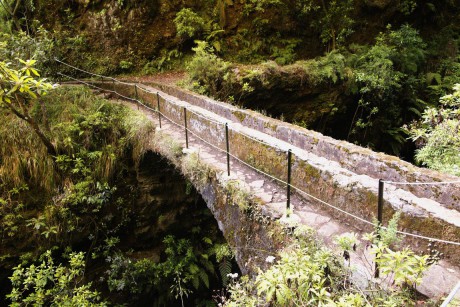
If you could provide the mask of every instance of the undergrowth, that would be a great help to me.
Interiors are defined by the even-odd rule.
[[[363,236],[363,240],[371,243],[361,245],[357,235],[353,233],[347,233],[336,237],[337,253],[327,247],[316,238],[315,231],[307,226],[299,225],[289,232],[294,241],[279,253],[267,256],[265,260],[269,265],[268,270],[260,270],[255,278],[251,279],[247,276],[233,279],[228,289],[227,295],[216,296],[216,301],[226,306],[350,306],[358,307],[379,306],[409,306],[414,304],[415,294],[414,290],[421,279],[422,273],[434,262],[429,262],[429,256],[418,256],[406,248],[401,250],[389,248],[401,240],[395,232],[399,217],[398,213],[392,220],[387,229],[376,227],[375,232]],[[365,286],[353,281],[354,271],[363,269],[350,265],[350,258],[357,254],[351,254],[359,248],[369,249],[369,253],[374,257],[370,261],[366,275],[368,280]],[[381,276],[380,280],[372,279],[374,272],[374,261],[378,263]],[[385,240],[380,240],[376,233],[382,236]]]

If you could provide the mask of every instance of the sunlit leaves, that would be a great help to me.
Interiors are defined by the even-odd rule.
[[[44,95],[54,87],[51,83],[46,82],[46,79],[39,79],[39,74],[33,66],[36,62],[35,60],[18,60],[23,65],[18,69],[13,68],[10,63],[0,62],[0,105],[4,103],[13,104],[17,107],[16,104],[22,103],[27,105],[31,102]]]
[[[328,287],[329,283],[326,267],[331,266],[333,259],[332,254],[328,251],[320,249],[313,253],[307,250],[297,250],[293,252],[281,254],[281,259],[266,272],[261,272],[256,279],[257,293],[265,298],[266,302],[275,302],[281,306],[287,306],[291,301],[302,302],[307,305],[319,305],[331,303],[331,288]]]
[[[12,292],[6,296],[12,303],[10,306],[77,306],[106,306],[105,302],[99,302],[100,298],[99,293],[90,289],[91,284],[82,284],[81,281],[84,274],[85,258],[83,253],[70,253],[69,266],[56,265],[51,255],[51,251],[47,251],[43,256],[44,260],[38,265],[33,264],[28,267],[24,267],[20,265],[15,268],[13,274],[10,278],[13,287]]]
[[[421,147],[416,154],[416,160],[421,163],[433,169],[438,170],[460,176],[460,84],[456,84],[453,88],[453,93],[444,96],[440,98],[440,106],[437,108],[427,108],[422,115],[422,119],[410,125],[408,128],[411,138]]]

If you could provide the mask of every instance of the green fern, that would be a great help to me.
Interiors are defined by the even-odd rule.
[[[218,265],[221,278],[222,282],[222,284],[225,288],[228,285],[229,281],[229,276],[227,276],[231,273],[232,269],[232,264],[230,260],[226,256]]]
[[[207,288],[209,289],[209,277],[208,275],[204,270],[200,270],[199,273],[199,277],[203,283],[206,287]]]

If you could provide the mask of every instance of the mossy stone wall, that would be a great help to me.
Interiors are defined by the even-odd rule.
[[[316,133],[268,118],[254,112],[242,110],[205,98],[196,96],[173,88],[170,92],[178,95],[182,101],[161,92],[160,107],[163,113],[176,122],[183,125],[183,116],[182,107],[192,107],[183,101],[199,104],[202,108],[215,111],[223,118],[216,119],[223,122],[231,119],[236,122],[230,125],[246,124],[257,130],[278,137],[281,129],[286,131],[280,135],[294,145],[299,142],[301,133],[304,135],[303,143],[299,145],[312,151],[294,149],[292,168],[292,184],[306,192],[326,202],[369,221],[376,217],[378,176],[374,176],[372,165],[376,164],[382,174],[386,174],[383,169],[388,169],[389,176],[399,173],[397,180],[435,180],[448,179],[444,175],[414,167],[393,157],[375,153],[351,144],[334,140]],[[456,241],[460,236],[460,227],[442,216],[432,214],[419,205],[424,199],[403,191],[393,190],[386,195],[384,217],[387,222],[395,211],[402,211],[401,224],[404,231],[442,239]],[[247,163],[285,182],[287,177],[287,146],[268,146],[233,131],[230,134],[230,152]],[[253,221],[243,219],[236,211],[238,206],[232,208],[223,204],[224,194],[220,193],[216,174],[207,187],[197,187],[206,201],[220,223],[229,223],[221,228],[229,241],[237,245],[241,244],[241,233],[235,229],[244,228],[258,229],[261,238],[265,237],[264,231]],[[224,146],[222,132],[216,132],[214,123],[209,122],[204,115],[189,118],[197,123],[191,129],[207,141],[219,146]],[[322,206],[334,216],[364,231],[369,231],[373,228],[319,202],[313,201],[315,205]],[[460,261],[460,254],[457,248],[444,244],[437,247],[455,263]],[[118,92],[133,97],[133,86],[117,85]],[[416,249],[425,250],[428,242],[423,240],[408,239]],[[157,100],[156,93],[144,96],[144,101],[153,103]],[[239,263],[246,263],[249,256],[243,253]],[[425,189],[419,189],[431,195],[435,194],[436,190]],[[369,165],[369,175],[360,174],[359,170],[363,171]],[[320,157],[310,154],[326,151],[325,156]],[[436,195],[435,199],[445,199],[446,195]],[[355,166],[357,172],[351,172],[351,165]],[[413,187],[415,194],[419,193],[418,187]],[[165,99],[172,101],[176,104],[168,103]],[[109,89],[114,85],[105,84]],[[386,177],[388,181],[395,177]],[[240,220],[234,220],[237,214]],[[305,197],[308,202],[311,198]],[[263,244],[262,238],[259,244]]]

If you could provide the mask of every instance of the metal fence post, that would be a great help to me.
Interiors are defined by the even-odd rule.
[[[160,96],[158,91],[157,94],[157,108],[159,120],[159,125],[160,129],[162,127],[161,122],[161,118],[160,103]]]
[[[286,208],[287,210],[286,214],[288,218],[290,214],[290,203],[291,185],[291,169],[292,155],[292,151],[290,148],[288,151],[288,166],[287,185],[287,199]]]
[[[139,98],[138,93],[137,84],[134,85],[135,91],[135,95],[138,109],[139,111]]]
[[[383,197],[384,185],[384,181],[381,179],[379,179],[379,183],[378,202],[378,208],[377,217],[379,225],[380,226],[382,225],[383,221]]]
[[[228,123],[225,123],[225,127],[226,141],[226,146],[227,164],[227,171],[229,177],[230,175],[230,162],[229,145],[229,138]]]
[[[383,200],[384,185],[384,181],[381,179],[379,179],[378,198],[377,216],[378,224],[377,229],[379,230],[383,223],[383,206],[384,198]],[[375,268],[374,277],[377,278],[379,277],[379,267],[377,263],[377,261],[375,261]],[[380,240],[380,236],[378,232],[377,235],[377,239]],[[374,259],[377,260],[377,259],[378,258]]]
[[[112,79],[112,86],[113,92],[116,92],[115,85],[115,81],[116,80]]]
[[[188,137],[187,120],[187,110],[184,106],[183,110],[184,112],[184,125],[185,129],[186,145],[187,150],[189,147]]]

